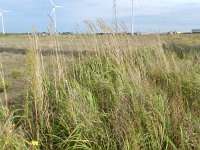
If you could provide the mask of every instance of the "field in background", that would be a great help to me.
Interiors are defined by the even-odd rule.
[[[9,85],[12,84],[12,86],[9,86],[8,95],[9,102],[14,103],[19,100],[22,95],[25,82],[27,82],[25,76],[23,75],[27,75],[27,51],[32,48],[32,44],[30,37],[27,35],[9,35],[5,36],[0,36],[0,46],[1,62],[3,66],[4,75]],[[190,34],[188,35],[168,35],[154,36],[150,35],[140,36],[136,36],[132,37],[128,44],[132,49],[145,48],[157,48],[161,46],[170,50],[175,50],[178,54],[183,50],[185,55],[187,52],[196,51],[200,51],[200,35],[196,34]],[[106,36],[100,35],[99,36],[95,35],[90,35],[86,36],[82,35],[76,36],[78,35],[69,35],[65,36],[58,36],[59,44],[59,50],[67,57],[69,62],[73,61],[72,55],[78,57],[79,54],[87,52],[94,52],[97,45],[99,50],[107,48],[108,41],[106,41]],[[48,62],[52,50],[55,47],[56,41],[53,41],[52,37],[48,36],[39,36],[39,41],[38,45],[43,53],[44,57]],[[120,44],[124,43],[124,49],[128,48],[127,47],[127,42],[124,41],[127,39],[122,39]],[[18,71],[19,77],[13,77],[12,74]],[[3,102],[4,94],[0,92],[0,98]],[[92,38],[95,36],[96,41]]]
[[[23,94],[26,81],[27,69],[27,55],[28,49],[32,48],[32,44],[30,37],[27,35],[9,35],[0,37],[0,46],[1,62],[3,65],[4,76],[9,85],[8,94],[8,98],[10,103],[14,103],[19,100]],[[107,44],[106,37],[102,36],[95,36],[99,42],[94,41],[93,36],[85,36],[81,35],[77,36],[70,35],[68,36],[58,36],[59,42],[59,51],[61,51],[67,58],[70,63],[73,55],[76,59],[79,54],[89,52],[91,53],[95,51],[97,43],[99,48],[99,49],[103,49],[107,48]],[[46,65],[50,65],[49,58],[52,53],[51,52],[55,47],[56,42],[49,36],[40,36],[38,46],[43,53],[44,57],[47,61]],[[133,48],[137,49],[139,47],[146,47],[150,48],[158,46],[156,37],[152,36],[140,36],[131,38],[130,44]],[[12,77],[13,72],[18,72],[19,77]],[[3,102],[4,100],[4,93],[0,93],[0,97]],[[127,48],[125,44],[123,48]],[[66,64],[69,65],[71,64]]]
[[[7,149],[93,149],[176,149],[200,149],[200,143],[200,49],[200,35],[158,35],[132,36],[124,34],[125,35],[82,35],[56,36],[20,36],[14,35],[4,36],[0,36],[0,64],[2,64],[0,86],[0,98],[1,104],[0,115],[3,119],[0,119],[0,147]]]

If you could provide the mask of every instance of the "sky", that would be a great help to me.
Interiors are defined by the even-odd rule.
[[[200,29],[200,0],[137,0],[135,4],[134,11],[135,16],[134,31],[137,32],[164,32],[168,31],[173,30],[184,32],[189,32],[193,29]],[[76,32],[78,26],[80,30],[86,31],[86,27],[84,23],[85,20],[89,20],[95,23],[98,18],[110,25],[113,21],[113,0],[53,0],[55,4],[63,6],[64,7],[56,9],[57,23],[57,31],[62,32]],[[47,31],[50,24],[50,18],[49,16],[52,10],[52,6],[49,0],[0,0],[0,9],[11,11],[4,14],[5,32],[9,33],[18,32],[32,32],[33,26],[38,32]],[[122,22],[126,24],[130,32],[131,29],[131,0],[117,0],[117,18],[118,22]],[[0,32],[2,32],[1,24],[0,26]]]

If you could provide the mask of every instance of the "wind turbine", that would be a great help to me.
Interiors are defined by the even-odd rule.
[[[131,29],[131,33],[133,36],[134,32],[134,24],[135,18],[135,14],[134,10],[138,7],[138,4],[136,0],[132,0],[132,18]]]
[[[116,7],[116,0],[113,0],[113,20],[115,27],[115,32],[119,31],[118,30],[118,27],[117,22],[118,24],[117,20],[117,17],[116,10],[117,12]]]
[[[10,11],[0,9],[0,14],[2,25],[2,31],[3,35],[5,35],[4,24],[4,14],[5,12],[9,12]]]
[[[51,0],[50,1],[53,7],[51,14],[52,19],[53,17],[54,29],[56,33],[57,24],[56,19],[56,8],[59,8],[64,6],[59,6],[55,5],[53,1]]]

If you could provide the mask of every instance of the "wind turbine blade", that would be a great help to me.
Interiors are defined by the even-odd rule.
[[[55,7],[54,7],[51,13],[51,17],[55,12]]]
[[[54,6],[57,8],[62,8],[64,6]]]
[[[50,0],[51,3],[54,7],[55,5],[52,0]]]
[[[12,12],[10,10],[2,10],[3,14],[4,13]]]

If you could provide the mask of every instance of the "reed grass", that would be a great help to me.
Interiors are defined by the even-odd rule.
[[[30,36],[32,46],[28,51],[28,69],[29,75],[28,79],[29,83],[26,89],[24,102],[19,110],[10,110],[8,115],[5,112],[6,105],[0,107],[0,145],[4,149],[92,149],[105,150],[122,149],[126,150],[141,149],[200,149],[200,68],[199,61],[195,58],[200,54],[196,52],[191,53],[191,57],[181,57],[174,51],[164,50],[159,36],[154,37],[157,41],[156,47],[147,49],[141,46],[137,43],[133,43],[134,37],[127,34],[114,34],[110,27],[100,21],[97,28],[91,22],[86,21],[90,33],[96,32],[98,28],[109,34],[99,35],[94,34],[90,35],[74,35],[70,40],[72,43],[76,41],[76,38],[81,39],[84,46],[80,48],[77,44],[78,55],[74,56],[72,52],[73,63],[66,63],[69,58],[64,56],[59,45],[59,36],[55,35],[50,36],[53,49],[52,54],[48,61],[52,63],[50,70],[47,70],[39,44],[39,39],[36,35]],[[86,47],[91,49],[85,50]]]

